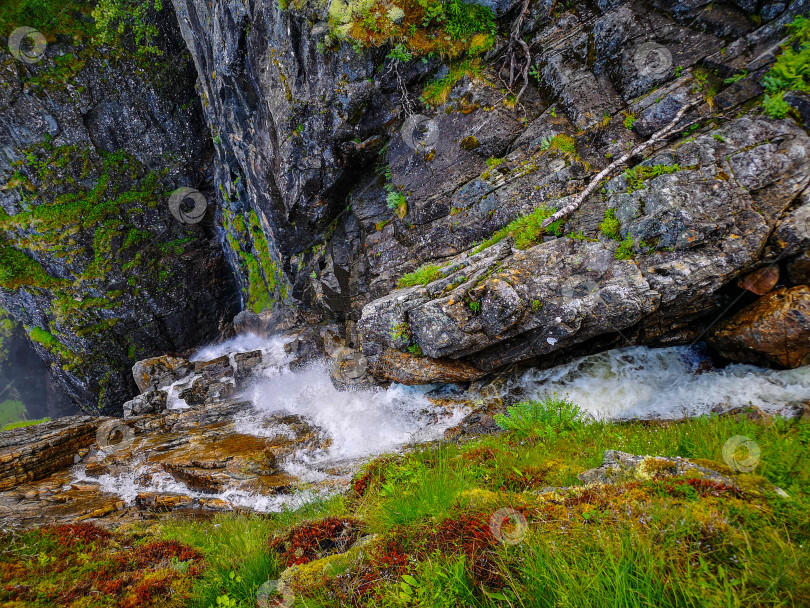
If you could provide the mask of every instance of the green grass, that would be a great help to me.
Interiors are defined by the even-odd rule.
[[[615,215],[615,209],[611,208],[605,211],[603,220],[599,225],[600,231],[606,236],[614,240],[621,241],[620,223],[619,222]]]
[[[425,103],[432,106],[438,106],[446,102],[453,87],[464,77],[475,78],[479,76],[482,69],[478,60],[472,59],[464,59],[450,66],[448,74],[442,78],[431,81],[425,87],[422,93],[422,98]]]
[[[420,267],[413,272],[404,275],[397,281],[397,288],[401,288],[410,287],[418,285],[426,285],[436,280],[440,277],[440,271],[443,266],[432,263],[428,263]]]
[[[51,419],[46,417],[41,419],[35,420],[26,420],[10,423],[0,427],[0,430],[4,431],[27,427],[36,425],[47,422]]]
[[[539,243],[543,236],[547,234],[561,235],[565,219],[557,220],[546,228],[541,227],[542,222],[553,214],[554,210],[547,208],[539,208],[531,213],[517,218],[503,228],[494,233],[491,237],[480,244],[474,249],[474,253],[478,253],[501,241],[508,236],[512,236],[516,248],[525,249]]]
[[[639,165],[624,172],[624,176],[626,180],[628,193],[645,188],[644,182],[666,174],[671,174],[680,171],[681,167],[677,164],[669,165],[663,165],[659,164],[653,166]]]
[[[614,254],[615,259],[620,260],[631,259],[634,254],[635,241],[629,233],[626,238],[620,243]]]
[[[193,608],[209,607],[224,594],[242,608],[252,607],[255,590],[266,580],[277,578],[282,570],[275,553],[267,551],[267,539],[302,522],[332,516],[365,521],[365,533],[378,535],[362,561],[350,560],[335,568],[302,570],[294,583],[298,606],[344,606],[452,608],[456,606],[495,607],[620,607],[709,608],[806,605],[810,599],[810,423],[780,419],[754,421],[744,414],[700,417],[672,423],[608,422],[592,419],[567,399],[554,396],[510,408],[497,422],[511,431],[466,442],[417,447],[403,455],[382,456],[365,466],[346,496],[269,517],[224,514],[211,521],[164,523],[160,534],[196,547],[205,556],[206,569],[194,588]],[[607,448],[640,455],[682,457],[731,477],[743,492],[686,477],[645,476],[614,486],[583,488],[577,474],[599,465]],[[753,473],[737,473],[723,463],[723,444],[736,434],[750,437],[761,447],[761,461]],[[527,535],[514,546],[495,542],[488,530],[491,515],[502,506],[517,509],[528,521]],[[543,487],[580,487],[543,494]],[[787,497],[773,492],[771,482],[787,492]]]

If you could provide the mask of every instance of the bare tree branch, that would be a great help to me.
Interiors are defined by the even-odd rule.
[[[701,102],[703,98],[698,98],[684,105],[676,114],[670,123],[654,134],[646,141],[633,148],[611,163],[593,178],[586,188],[572,199],[570,203],[543,221],[541,227],[545,228],[552,223],[569,215],[578,208],[585,199],[596,189],[603,179],[609,177],[632,157],[641,154],[651,147],[668,137],[674,132],[678,124],[687,112]]]

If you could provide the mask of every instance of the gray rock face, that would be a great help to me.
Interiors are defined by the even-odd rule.
[[[629,187],[624,174],[607,183],[603,195],[592,197],[569,222],[570,229],[592,239],[562,237],[522,250],[513,249],[510,238],[479,253],[462,254],[440,270],[440,278],[426,286],[396,291],[365,306],[360,324],[364,352],[375,358],[389,348],[404,350],[415,343],[429,357],[463,358],[484,372],[526,359],[543,359],[556,352],[570,350],[600,336],[618,335],[624,343],[661,338],[695,312],[712,310],[719,289],[754,266],[783,213],[810,182],[810,137],[793,122],[743,117],[730,123],[724,129],[663,151],[645,163],[649,166],[677,166],[681,169]],[[620,224],[621,238],[632,240],[631,259],[616,259],[618,243],[595,230],[589,216],[601,216],[611,208]],[[407,327],[408,340],[399,340],[391,328]]]
[[[121,405],[138,392],[129,370],[137,358],[195,347],[220,335],[222,323],[238,311],[238,292],[216,236],[210,174],[213,150],[206,134],[200,103],[194,91],[194,70],[182,50],[169,8],[160,14],[164,57],[146,66],[125,55],[114,60],[105,50],[73,42],[64,35],[48,45],[45,59],[30,66],[0,52],[0,185],[0,266],[0,305],[27,328],[28,339],[49,368],[56,387],[76,406],[89,413],[121,413]],[[167,197],[178,186],[198,187],[211,201],[204,221],[184,225],[170,213]]]

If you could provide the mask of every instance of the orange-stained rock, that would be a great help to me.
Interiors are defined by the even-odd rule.
[[[469,363],[447,359],[433,359],[426,357],[420,357],[388,348],[373,364],[372,373],[376,376],[383,377],[393,381],[408,385],[416,385],[432,383],[448,383],[472,381],[483,377],[485,373],[477,369]]]
[[[776,266],[768,266],[755,271],[747,275],[737,283],[740,287],[758,295],[764,295],[773,289],[779,280],[779,268]]]
[[[755,362],[764,359],[789,368],[810,364],[810,287],[798,286],[777,290],[764,296],[729,319],[719,324],[709,337],[709,343],[724,356],[734,361]]]
[[[141,394],[150,388],[158,388],[167,386],[185,376],[191,371],[192,365],[185,359],[168,355],[154,357],[136,362],[132,369],[133,377]]]

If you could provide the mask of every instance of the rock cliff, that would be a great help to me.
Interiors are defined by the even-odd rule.
[[[807,284],[809,150],[807,85],[788,82],[770,72],[786,48],[801,49],[808,42],[788,24],[809,10],[806,0],[779,3],[616,1],[561,4],[539,1],[466,4],[394,3],[175,0],[156,16],[164,58],[149,65],[64,35],[49,43],[45,60],[32,66],[3,55],[2,251],[0,297],[72,401],[86,411],[117,412],[137,391],[128,371],[135,360],[188,348],[226,333],[238,308],[261,315],[251,323],[289,326],[303,312],[340,325],[340,340],[363,353],[376,377],[410,383],[475,379],[518,362],[544,366],[619,345],[688,343],[704,339],[721,317],[735,314],[772,288]],[[572,200],[600,171],[665,127],[687,103],[691,107],[668,138],[616,168],[573,214],[543,230],[540,222]],[[195,187],[210,201],[203,223],[177,223],[166,206],[167,194],[179,186]],[[759,294],[738,282],[765,268],[776,279]],[[796,335],[807,336],[805,316]]]

